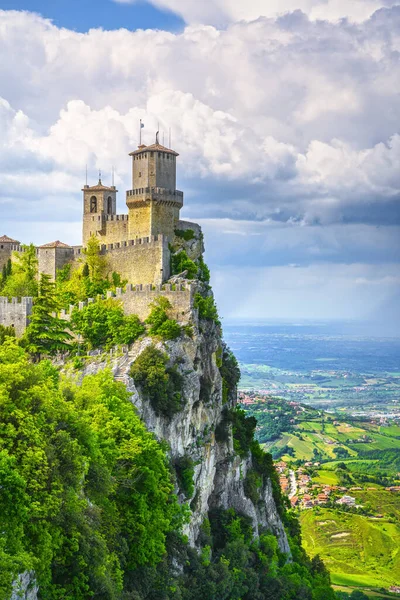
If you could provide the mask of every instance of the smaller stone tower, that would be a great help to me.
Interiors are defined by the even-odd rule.
[[[116,197],[117,191],[115,186],[107,187],[102,184],[101,178],[99,178],[98,184],[94,186],[85,185],[83,189],[83,202],[84,206],[83,217],[83,246],[86,246],[91,235],[100,235],[105,234],[107,219],[116,215]]]
[[[66,264],[74,262],[74,248],[58,240],[57,241],[51,242],[38,247],[37,253],[38,257],[38,267],[39,273],[47,273],[54,281],[58,270],[63,268]]]
[[[174,231],[179,220],[179,212],[183,204],[183,192],[176,190],[176,160],[178,153],[159,144],[157,135],[155,144],[148,146],[142,145],[135,151],[131,153],[132,159],[132,189],[127,191],[126,203],[129,210],[129,237],[132,238],[163,234],[172,240],[174,236]]]

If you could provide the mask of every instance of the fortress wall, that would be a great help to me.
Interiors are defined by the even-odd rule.
[[[62,269],[66,265],[74,260],[74,248],[66,248],[56,247],[54,248],[38,248],[38,255],[39,267],[38,265],[39,274],[44,273],[48,274],[54,281],[58,269]]]
[[[174,236],[174,230],[179,218],[179,208],[173,206],[169,206],[168,203],[156,202],[152,202],[151,227],[151,234],[156,235],[163,233],[168,236],[172,243]]]
[[[129,238],[131,239],[136,236],[143,237],[151,235],[151,202],[143,203],[142,202],[135,206],[131,205],[129,208],[129,219],[128,223],[129,233]]]
[[[11,258],[12,252],[11,245],[9,244],[2,244],[0,247],[0,271],[2,270],[3,266],[7,264],[9,258]]]
[[[97,233],[98,238],[99,236],[100,243],[105,244],[120,242],[129,238],[128,227],[128,215],[123,214],[121,215],[107,215],[103,220],[103,229]]]
[[[122,278],[128,280],[131,284],[136,285],[140,283],[151,283],[157,285],[168,279],[170,275],[170,255],[167,238],[160,235],[113,244],[102,246],[102,251],[106,257],[111,271],[115,271],[121,274]]]
[[[181,323],[187,323],[190,319],[193,302],[193,287],[189,286],[185,288],[181,285],[177,285],[176,289],[172,289],[171,283],[164,286],[137,286],[135,290],[131,286],[127,286],[127,290],[124,294],[117,290],[116,299],[121,301],[124,309],[125,314],[137,314],[141,320],[145,320],[148,316],[150,312],[150,305],[155,299],[161,295],[169,300],[172,306],[169,316]]]
[[[32,312],[33,298],[27,297],[22,298],[20,302],[18,298],[12,298],[10,302],[7,297],[0,297],[0,324],[4,326],[12,326],[15,328],[15,332],[18,337],[22,335],[24,332],[28,323],[29,316]]]
[[[160,296],[166,297],[170,302],[172,306],[169,312],[169,317],[175,319],[182,324],[188,323],[192,315],[195,287],[190,285],[186,286],[177,284],[174,288],[171,284],[159,285],[154,286],[153,284],[135,286],[127,285],[125,293],[121,288],[117,288],[116,293],[108,292],[106,297],[121,302],[125,315],[135,314],[143,321],[147,318],[151,310],[150,304]],[[75,306],[71,305],[68,311],[62,310],[59,317],[69,321]],[[78,309],[81,310],[88,304],[96,301],[88,298],[88,302],[79,302]]]

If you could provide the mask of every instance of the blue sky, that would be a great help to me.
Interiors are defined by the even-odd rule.
[[[0,0],[0,9],[7,10],[24,10],[39,13],[44,17],[52,20],[55,25],[81,32],[85,32],[92,28],[116,29],[125,28],[132,30],[149,28],[176,31],[182,29],[184,22],[179,16],[169,10],[161,10],[146,2],[139,2],[134,4],[122,3],[116,3],[111,0],[17,0]]]
[[[165,133],[172,128],[173,147],[179,152],[178,171],[179,188],[186,192],[182,217],[200,222],[205,232],[206,256],[213,274],[213,284],[222,315],[229,318],[379,318],[384,315],[390,326],[399,310],[400,270],[400,6],[399,0],[224,0],[153,0],[145,5],[133,0],[88,2],[0,1],[0,181],[0,232],[23,242],[45,243],[57,238],[76,245],[81,241],[82,186],[87,163],[91,183],[101,168],[104,182],[110,182],[112,164],[119,190],[118,211],[126,212],[124,192],[131,187],[129,154],[138,144],[138,122],[144,120],[143,142],[152,143],[158,126]]]

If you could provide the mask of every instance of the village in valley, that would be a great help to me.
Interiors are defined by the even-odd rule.
[[[392,419],[384,416],[354,416],[338,411],[328,413],[293,400],[277,398],[263,391],[240,391],[238,400],[246,415],[257,417],[257,436],[264,449],[272,453],[279,478],[281,491],[300,518],[303,542],[310,556],[319,554],[330,570],[333,583],[340,589],[367,588],[396,594],[400,592],[400,418],[395,414]]]

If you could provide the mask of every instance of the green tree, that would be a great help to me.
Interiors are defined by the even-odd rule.
[[[36,297],[38,293],[37,275],[38,263],[35,246],[32,244],[22,246],[22,252],[15,252],[13,265],[11,271],[11,262],[7,269],[7,277],[2,292],[3,296],[14,297],[18,297],[27,296]]]
[[[182,329],[175,319],[169,319],[167,311],[173,307],[170,302],[165,296],[158,296],[150,305],[151,311],[145,322],[150,325],[149,332],[151,336],[158,336],[165,340],[170,340],[175,339],[181,335]]]
[[[185,250],[182,249],[172,255],[171,259],[172,267],[172,274],[175,275],[187,271],[187,278],[192,279],[196,277],[199,269],[195,262],[189,258]]]
[[[74,599],[85,600],[96,597],[106,600],[120,600],[122,592],[124,574],[141,567],[148,569],[160,562],[165,554],[167,535],[180,528],[182,513],[173,494],[173,484],[165,451],[145,428],[132,405],[126,387],[116,382],[108,371],[84,378],[80,387],[62,379],[48,360],[34,365],[14,340],[8,339],[0,348],[0,599],[11,598],[11,584],[19,573],[34,569],[42,600]]]
[[[175,366],[167,367],[168,359],[168,355],[160,351],[154,346],[148,346],[138,357],[131,367],[130,374],[133,378],[136,384],[140,387],[144,394],[149,400],[155,412],[170,417],[181,410],[183,397],[182,395],[183,379]]]
[[[81,335],[89,348],[94,348],[103,347],[107,349],[117,344],[131,344],[141,335],[145,332],[145,328],[136,315],[132,315],[125,317],[121,304],[115,300],[109,299],[90,303],[81,310],[76,307],[72,314],[71,321],[71,325],[74,332]]]
[[[10,326],[4,326],[0,324],[0,344],[3,344],[7,338],[11,337],[15,337],[15,331],[14,327]]]
[[[85,256],[90,278],[95,284],[100,282],[106,278],[107,272],[107,261],[105,257],[101,255],[100,248],[100,244],[98,239],[96,236],[92,235],[88,241],[87,247],[82,251]]]
[[[70,348],[69,341],[73,338],[66,330],[66,322],[54,314],[58,312],[59,306],[55,290],[55,285],[51,280],[49,275],[42,273],[40,278],[39,287],[39,295],[34,301],[30,322],[24,335],[23,342],[26,346],[29,352],[37,358],[44,354],[52,355],[59,351],[65,351]]]

